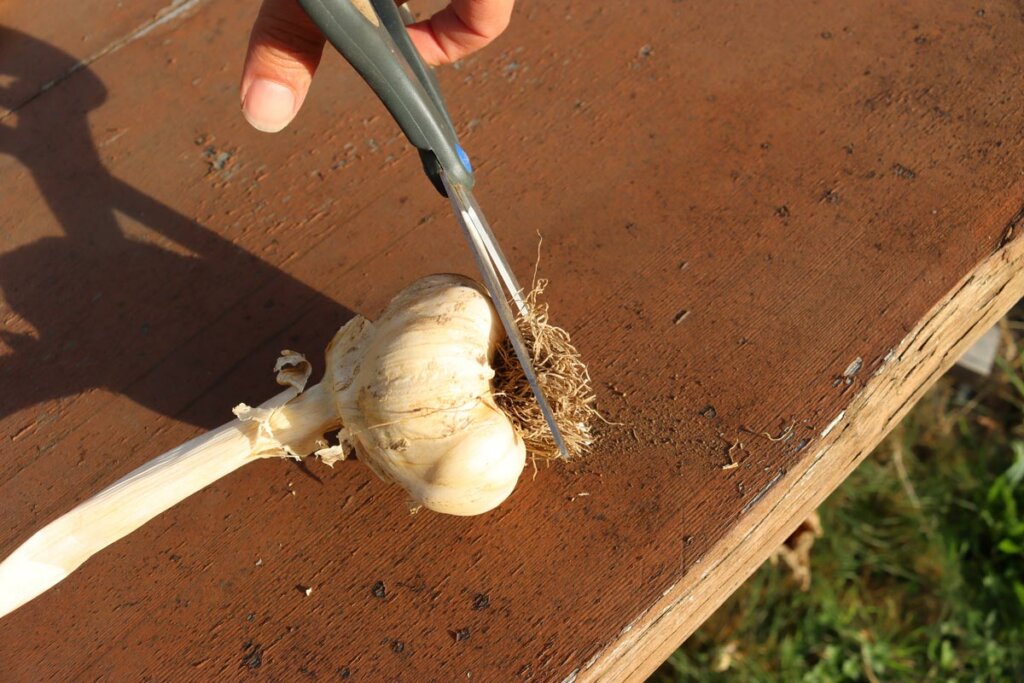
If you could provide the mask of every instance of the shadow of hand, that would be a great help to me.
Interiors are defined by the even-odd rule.
[[[103,165],[88,129],[86,114],[105,99],[105,88],[89,70],[82,68],[31,106],[31,116],[21,116],[15,125],[0,121],[0,154],[13,155],[26,167],[64,235],[44,237],[0,255],[0,319],[19,319],[36,334],[0,329],[0,338],[11,351],[0,358],[0,418],[30,406],[98,387],[124,394],[157,412],[208,427],[230,419],[229,407],[243,398],[257,400],[273,391],[269,371],[274,352],[263,348],[276,342],[294,344],[294,335],[282,338],[300,315],[313,313],[319,330],[302,330],[311,347],[322,347],[333,330],[352,315],[348,310],[213,232],[112,176]],[[25,35],[0,26],[0,44],[15,34],[20,51],[0,50],[0,72],[10,74],[37,61],[75,63],[71,57]],[[126,215],[179,244],[196,256],[171,252],[154,243],[125,237],[116,214]],[[29,234],[43,232],[29,222],[37,196],[25,196],[4,206],[6,229]],[[211,409],[194,408],[200,395]],[[22,103],[3,102],[15,111]]]

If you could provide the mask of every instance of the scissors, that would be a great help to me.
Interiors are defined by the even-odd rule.
[[[437,190],[449,200],[480,271],[487,290],[562,457],[568,459],[568,452],[550,407],[539,384],[523,337],[516,323],[506,292],[521,315],[528,316],[528,308],[519,285],[471,191],[475,178],[469,158],[460,145],[437,80],[432,69],[423,62],[405,27],[412,19],[411,13],[391,0],[298,0],[301,6],[330,42],[356,70],[380,98],[412,145],[418,149],[424,171]]]

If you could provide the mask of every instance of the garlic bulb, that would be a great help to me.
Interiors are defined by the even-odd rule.
[[[341,439],[353,447],[359,458],[384,480],[398,482],[410,495],[414,503],[439,512],[456,515],[476,515],[494,508],[510,495],[525,465],[526,447],[507,416],[495,405],[491,384],[494,372],[489,363],[505,333],[486,293],[473,281],[454,275],[434,275],[419,280],[398,295],[375,324],[358,318],[341,329],[327,350],[328,369],[326,375],[342,426]]]

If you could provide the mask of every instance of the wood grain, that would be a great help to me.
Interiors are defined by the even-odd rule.
[[[253,464],[191,498],[85,564],[65,582],[0,622],[0,657],[6,680],[208,680],[344,678],[355,681],[640,679],[725,598],[868,451],[962,347],[1024,292],[1019,273],[1024,116],[1019,93],[1024,27],[1018,2],[934,2],[578,2],[520,5],[510,31],[492,48],[440,76],[479,174],[479,197],[518,273],[532,273],[539,238],[551,309],[588,358],[609,425],[593,458],[527,475],[506,505],[478,519],[406,514],[403,496],[353,462],[333,469],[275,461]],[[36,529],[142,462],[225,419],[235,402],[257,402],[275,392],[270,367],[285,346],[314,355],[354,310],[372,318],[401,286],[428,272],[473,270],[449,211],[424,180],[406,143],[361,82],[336,57],[327,57],[303,112],[286,132],[270,137],[248,129],[236,110],[238,72],[254,7],[208,0],[74,72],[0,121],[0,551],[5,556]],[[19,41],[0,66],[7,79],[36,78],[37,64],[65,60],[72,28]],[[729,445],[740,442],[737,469],[723,470]],[[14,23],[24,37],[39,27]]]

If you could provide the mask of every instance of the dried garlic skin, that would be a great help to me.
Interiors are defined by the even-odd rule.
[[[353,446],[359,458],[383,479],[398,483],[410,493],[414,503],[438,512],[456,515],[475,515],[493,509],[511,494],[524,467],[527,451],[509,419],[493,402],[491,358],[505,333],[488,297],[473,280],[455,275],[432,275],[415,282],[398,294],[375,324],[358,317],[341,329],[327,350],[327,376],[343,426],[340,437]]]

